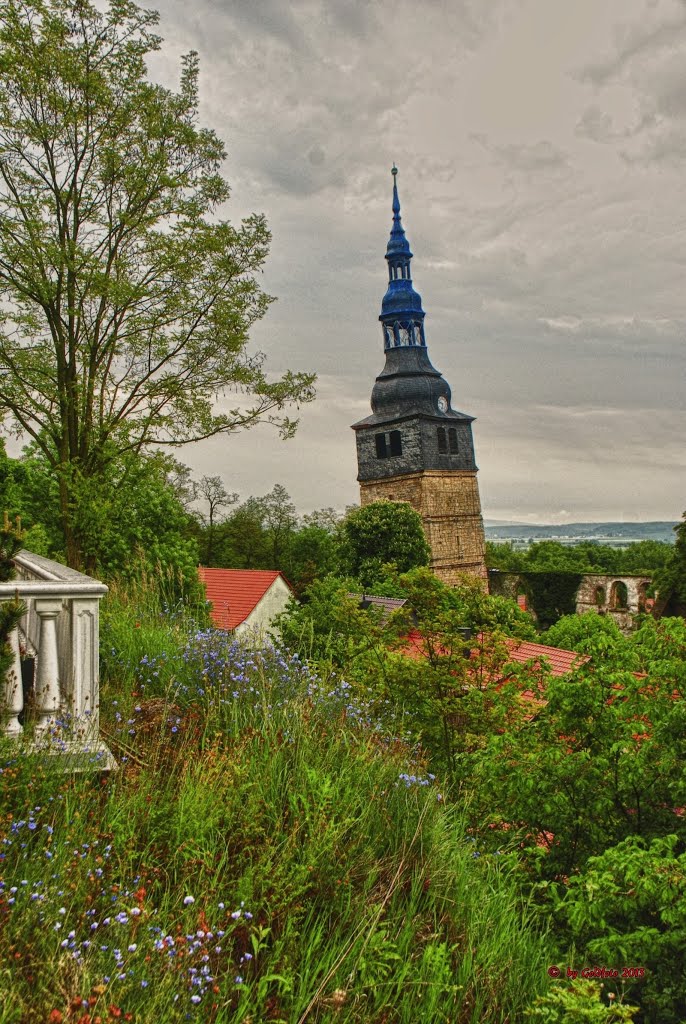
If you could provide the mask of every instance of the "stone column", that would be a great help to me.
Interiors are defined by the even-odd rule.
[[[9,641],[13,655],[13,663],[5,676],[5,706],[4,711],[6,718],[4,725],[4,734],[10,737],[19,737],[23,732],[23,728],[17,719],[23,708],[23,694],[18,632],[16,627],[10,634]]]
[[[34,607],[39,620],[39,637],[35,686],[36,701],[39,715],[39,720],[35,728],[36,738],[44,738],[55,725],[60,708],[60,680],[56,620],[62,609],[62,598],[35,598]]]

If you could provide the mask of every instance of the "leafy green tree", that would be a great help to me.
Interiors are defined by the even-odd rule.
[[[530,870],[545,877],[565,876],[583,868],[586,861],[633,834],[649,840],[678,831],[686,838],[681,820],[675,812],[686,802],[684,699],[675,699],[675,679],[652,672],[648,678],[634,674],[635,652],[602,634],[595,637],[593,650],[566,677],[544,676],[538,684],[534,675],[505,685],[504,690],[528,688],[538,700],[521,699],[519,713],[502,733],[491,735],[471,783],[479,797],[474,816],[506,823],[506,836],[515,837],[528,851]],[[497,830],[484,830],[485,837],[497,835]]]
[[[548,645],[566,650],[576,651],[584,653],[595,650],[595,640],[600,634],[620,645],[625,645],[626,641],[621,631],[611,616],[601,615],[593,611],[580,615],[575,614],[563,616],[552,626],[540,635],[540,642]]]
[[[497,569],[503,572],[518,572],[523,571],[526,565],[526,559],[525,552],[513,548],[510,544],[490,541],[486,541],[485,549],[486,561],[488,569]]]
[[[215,529],[214,561],[217,566],[231,568],[254,569],[272,569],[271,557],[267,534],[264,522],[264,510],[259,500],[251,497],[241,504]]]
[[[283,485],[277,483],[270,493],[261,498],[256,499],[260,504],[263,511],[263,522],[271,551],[271,568],[280,569],[284,566],[286,555],[297,524],[297,512],[290,496]]]
[[[11,635],[25,613],[26,607],[17,595],[13,599],[0,602],[0,677],[4,684],[6,675],[13,665],[14,655],[10,641]],[[0,524],[0,582],[6,582],[16,577],[16,570],[12,559],[23,546],[24,536],[19,520],[12,525],[5,510],[2,524]],[[20,680],[15,680],[15,685],[21,685]]]
[[[681,1024],[686,1003],[686,975],[682,954],[686,946],[686,855],[683,851],[683,837],[672,834],[645,842],[640,836],[631,836],[589,860],[584,872],[571,877],[556,902],[555,913],[558,932],[582,954],[587,963],[636,966],[641,974],[623,979],[621,986],[631,999],[640,1003],[642,1021],[646,1024]]]
[[[0,438],[0,507],[13,518],[19,517],[24,527],[24,542],[26,547],[34,553],[50,556],[59,555],[62,547],[60,531],[46,513],[48,509],[56,510],[56,484],[46,476],[44,466],[40,460],[29,456],[19,459],[10,458],[6,452],[4,441]]]
[[[99,481],[122,472],[119,463],[161,445],[178,445],[270,420],[288,437],[296,427],[285,410],[313,398],[313,375],[288,373],[270,384],[263,371],[263,357],[246,354],[249,327],[265,314],[269,301],[255,278],[268,252],[269,235],[263,216],[249,216],[238,229],[215,215],[230,193],[219,169],[226,152],[214,132],[198,126],[198,60],[193,52],[183,59],[178,93],[147,81],[145,56],[161,44],[152,31],[158,17],[127,0],[112,0],[104,13],[88,0],[0,0],[0,405],[16,431],[33,439],[59,487],[59,512],[69,565],[91,567],[81,512],[84,499],[92,507]],[[214,399],[232,389],[244,395],[233,408],[216,411]]]
[[[342,559],[345,571],[360,581],[361,586],[366,589],[370,587],[387,573],[384,567],[392,564],[400,574],[418,566],[429,565],[430,550],[424,533],[420,516],[408,503],[382,500],[351,510],[342,523]]]
[[[473,759],[478,757],[490,732],[504,728],[509,702],[501,699],[494,684],[503,674],[509,656],[497,623],[506,606],[514,603],[484,595],[480,581],[466,575],[458,587],[448,587],[427,568],[419,567],[399,577],[398,584],[407,603],[392,616],[387,626],[385,641],[387,647],[395,651],[384,662],[368,659],[366,685],[381,698],[405,709],[410,726],[432,756],[432,763],[455,783],[463,783],[471,777]],[[531,620],[514,605],[515,616],[528,619],[527,628],[533,632]],[[487,625],[488,633],[481,632]]]
[[[130,456],[109,467],[109,472],[89,488],[82,486],[79,491],[83,549],[89,563],[98,565],[98,573],[108,579],[131,576],[145,570],[155,573],[160,569],[177,573],[190,582],[197,576],[198,550],[192,527],[193,520],[180,498],[176,482],[181,467],[171,457],[158,453],[151,456]],[[17,460],[0,460],[0,481],[4,470],[13,478],[7,493],[15,497],[10,509],[15,516],[26,507],[30,526],[24,542],[29,549],[62,560],[65,556],[62,536],[58,526],[59,489],[50,469],[40,455],[32,454]]]
[[[323,527],[312,524],[302,526],[292,534],[283,562],[280,566],[295,589],[296,595],[301,596],[316,580],[335,572],[339,565],[338,548],[335,534]]]
[[[643,540],[631,545],[626,549],[620,552],[621,556],[621,568],[623,573],[632,574],[644,574],[652,573],[663,568],[668,565],[674,552],[674,546],[663,541]]]
[[[205,527],[204,565],[213,566],[213,545],[218,516],[223,508],[229,507],[237,502],[239,494],[227,492],[219,476],[203,476],[197,484],[196,489],[197,496],[204,501],[207,510],[200,513],[201,519]]]
[[[664,567],[654,575],[654,584],[659,596],[665,601],[671,600],[677,604],[680,609],[686,608],[686,511],[682,517],[682,522],[675,528],[676,540],[670,559]]]
[[[350,582],[333,576],[314,581],[306,590],[303,603],[292,599],[284,613],[276,618],[275,627],[285,645],[303,658],[316,663],[324,675],[333,669],[339,671],[344,670],[347,678],[355,678],[358,657],[371,651],[382,661],[386,655],[386,635],[381,623],[382,615],[375,609],[361,609],[359,596],[352,594],[349,589]]]

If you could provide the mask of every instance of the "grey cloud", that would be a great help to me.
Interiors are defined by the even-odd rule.
[[[681,46],[674,3],[623,0],[616,8],[630,27],[618,28],[612,55],[618,72],[579,81],[564,73],[579,57],[557,38],[558,63],[540,62],[540,43],[518,28],[528,6],[508,0],[343,3],[239,4],[236,8],[197,0],[195,8],[168,0],[159,30],[173,41],[172,53],[200,50],[202,117],[227,142],[227,172],[234,191],[227,216],[263,208],[273,231],[272,253],[265,267],[264,288],[280,298],[252,333],[252,345],[267,352],[269,369],[313,369],[320,373],[320,400],[302,411],[300,431],[294,441],[281,445],[267,428],[191,448],[185,455],[197,472],[222,472],[230,489],[260,495],[281,479],[303,510],[333,504],[340,508],[357,499],[354,437],[348,425],[367,413],[373,380],[384,364],[378,315],[387,277],[384,253],[391,221],[391,161],[398,162],[404,221],[414,253],[413,276],[424,303],[431,359],[451,383],[456,405],[477,417],[475,436],[485,513],[539,518],[565,507],[577,517],[677,518],[686,503],[683,384],[686,374],[682,296],[686,247],[678,211],[686,204],[686,188],[677,156],[683,143],[678,75],[671,69],[669,35]],[[539,78],[540,105],[524,109],[516,103],[517,82],[503,73],[502,48]],[[565,8],[590,38],[595,22],[591,3]],[[512,91],[512,118],[501,104],[479,102],[492,89]],[[643,475],[646,495],[637,494],[636,473]]]
[[[575,126],[575,135],[603,144],[613,144],[617,142],[636,138],[641,136],[658,125],[658,116],[652,111],[643,113],[629,123],[622,126],[618,125],[607,111],[602,110],[599,105],[593,104],[585,109]]]
[[[617,45],[614,53],[598,60],[589,62],[580,70],[579,77],[592,83],[597,86],[605,85],[612,79],[617,78],[637,58],[653,55],[662,51],[677,51],[683,43],[684,34],[686,30],[686,4],[681,0],[670,5],[674,12],[673,16],[663,23],[646,27],[642,19],[617,27]]]
[[[560,149],[547,140],[541,140],[535,143],[501,145],[494,142],[485,135],[480,133],[473,133],[471,137],[505,165],[527,173],[534,171],[548,170],[568,167],[568,156]]]
[[[660,132],[637,149],[631,150],[622,149],[621,154],[622,158],[628,165],[643,165],[651,163],[662,164],[671,164],[675,167],[683,168],[683,161],[686,156],[686,129],[673,129]]]
[[[216,12],[227,18],[242,30],[255,31],[265,34],[299,52],[308,49],[304,27],[304,13],[301,6],[293,2],[286,4],[279,0],[231,0],[228,4],[223,0],[208,0],[210,9],[210,17]]]

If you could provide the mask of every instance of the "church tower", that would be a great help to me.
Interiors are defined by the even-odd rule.
[[[428,358],[421,296],[413,288],[410,271],[412,253],[402,225],[396,178],[397,168],[393,167],[393,222],[386,253],[390,281],[380,311],[386,364],[374,383],[371,399],[372,414],[352,426],[356,433],[358,472],[362,505],[381,499],[409,502],[420,514],[431,551],[431,567],[436,575],[448,585],[456,584],[459,573],[471,573],[487,581],[484,551],[484,534],[472,437],[472,417],[452,408],[450,387]]]

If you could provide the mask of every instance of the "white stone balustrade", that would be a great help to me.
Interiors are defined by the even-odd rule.
[[[14,558],[18,577],[0,585],[0,601],[12,600],[17,594],[28,609],[11,641],[16,656],[5,680],[5,703],[2,729],[7,736],[22,738],[24,730],[19,721],[23,706],[20,658],[20,644],[28,655],[35,657],[34,699],[37,718],[33,731],[33,747],[71,755],[79,761],[78,769],[93,766],[108,768],[115,766],[112,755],[99,736],[99,602],[108,589],[103,583],[44,557],[22,550]]]

